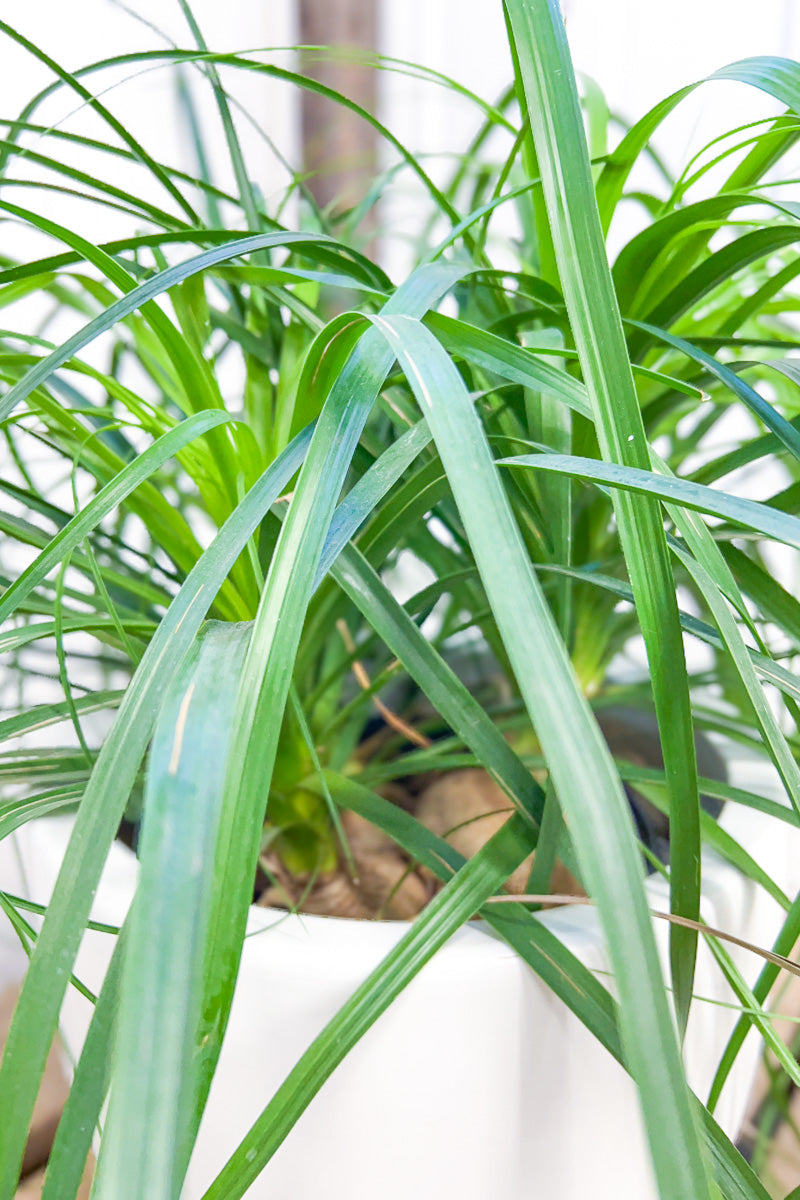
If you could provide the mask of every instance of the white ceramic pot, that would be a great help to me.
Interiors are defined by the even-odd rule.
[[[635,1088],[622,1069],[508,947],[480,922],[460,929],[361,1041],[328,1081],[247,1196],[337,1200],[447,1199],[560,1200],[656,1200]],[[401,937],[406,925],[292,916],[253,908],[229,1028],[182,1198],[198,1200],[294,1063],[335,1012]],[[778,904],[713,854],[704,861],[704,915],[709,924],[769,947],[782,921]],[[707,947],[701,946],[693,1011],[686,1040],[685,1061],[693,1089],[704,1099],[737,1014],[719,1003],[733,999]],[[24,886],[34,900],[47,901],[71,829],[68,819],[33,822],[14,835],[28,872],[25,880],[8,876],[16,867],[9,840],[0,844],[0,876],[8,890]],[[800,833],[730,804],[720,822],[792,896],[800,884]],[[576,907],[550,911],[540,918],[590,967],[605,971],[607,963],[595,911]],[[120,923],[136,885],[136,860],[124,847],[113,846],[92,914],[97,921]],[[731,1137],[740,1129],[759,1054],[759,1042],[750,1034],[717,1108],[717,1118]],[[98,990],[111,952],[111,936],[89,932],[81,950],[76,973],[91,989]],[[71,1053],[77,1056],[90,1018],[90,1005],[73,990],[64,1005],[61,1030]],[[748,952],[728,947],[744,975],[752,982],[763,963]],[[653,908],[667,908],[665,883],[656,877],[647,884]],[[655,921],[659,946],[666,951],[667,923]]]

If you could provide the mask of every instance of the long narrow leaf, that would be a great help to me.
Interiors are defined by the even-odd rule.
[[[52,538],[47,547],[17,578],[0,598],[0,622],[4,621],[46,576],[50,570],[74,549],[123,500],[181,449],[210,430],[230,422],[228,415],[218,411],[207,411],[188,418],[160,438],[151,446],[123,469],[65,526]]]
[[[552,471],[668,500],[674,505],[723,518],[745,528],[753,529],[788,545],[800,547],[800,519],[773,509],[765,504],[745,499],[683,479],[573,456],[542,454],[522,456],[500,460],[502,465]]]
[[[49,378],[55,370],[85,346],[150,300],[214,265],[253,251],[287,245],[297,245],[326,240],[321,235],[282,233],[233,238],[221,246],[214,247],[182,263],[159,272],[118,300],[66,341],[23,377],[6,395],[0,403],[0,420],[4,420],[22,400]]]
[[[214,596],[258,524],[300,466],[310,439],[310,430],[296,439],[253,487],[185,581],[151,641],[127,691],[114,724],[97,759],[53,895],[53,899],[34,950],[0,1065],[0,1091],[8,1099],[7,1118],[0,1126],[0,1198],[13,1200],[30,1117],[69,975],[89,913],[92,897],[147,745],[160,697],[193,641]]]
[[[555,0],[505,0],[505,8],[519,69],[518,83],[529,113],[560,278],[580,363],[595,415],[595,426],[603,459],[640,468],[649,466],[649,452],[606,254],[575,81],[562,19]],[[616,496],[614,510],[647,653],[663,755],[670,787],[672,821],[670,890],[672,911],[695,920],[699,917],[700,881],[700,828],[695,753],[688,684],[674,584],[660,513],[653,501],[626,503]],[[670,955],[678,1028],[685,1029],[691,999],[697,939],[689,930],[675,930],[670,935]],[[675,1181],[677,1176],[664,1149],[663,1132],[652,1144],[658,1174]],[[699,1157],[687,1150],[685,1187],[691,1178],[698,1187],[703,1173]],[[657,1127],[648,1120],[650,1134],[655,1137]]]
[[[213,623],[208,625],[170,684],[160,709],[149,757],[143,822],[139,846],[140,880],[124,961],[117,1021],[113,1086],[94,1187],[97,1198],[169,1200],[179,1194],[197,1128],[195,1115],[199,1068],[198,1030],[202,1008],[205,940],[211,915],[210,902],[216,840],[233,703],[251,630],[250,625]]]
[[[209,1071],[213,1068],[227,1022],[242,945],[265,812],[265,798],[270,781],[297,648],[331,518],[361,432],[393,359],[377,330],[367,330],[344,369],[332,375],[321,362],[303,387],[317,386],[323,397],[330,388],[272,560],[240,681],[225,780],[225,796],[212,898],[214,920],[206,961],[205,991],[208,1003],[204,1017]],[[421,268],[388,300],[384,312],[408,311],[422,315],[459,279],[463,269],[443,262]],[[201,1104],[211,1079],[208,1074],[201,1087]]]
[[[93,1133],[99,1122],[111,1071],[111,1053],[114,1022],[118,1002],[121,967],[127,935],[124,927],[120,932],[98,997],[90,1026],[76,1068],[69,1095],[60,1120],[49,1158],[42,1200],[75,1200],[91,1148]]]
[[[381,316],[373,318],[389,339],[430,426],[463,519],[478,566],[521,691],[543,750],[571,833],[585,881],[600,910],[620,997],[620,1018],[627,1064],[637,1083],[665,1195],[705,1195],[708,1186],[668,1008],[644,894],[628,804],[604,741],[580,692],[554,622],[522,544],[480,424],[460,376],[431,334],[416,321]],[[667,1129],[672,1130],[668,1156],[662,1140]],[[696,1191],[686,1193],[689,1178]]]

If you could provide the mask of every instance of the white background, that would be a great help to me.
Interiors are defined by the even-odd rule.
[[[800,21],[794,0],[674,0],[664,4],[635,0],[564,0],[568,32],[577,68],[594,77],[607,95],[612,110],[632,119],[671,91],[737,59],[754,54],[800,55]],[[488,99],[495,99],[510,79],[510,66],[500,0],[382,0],[379,6],[381,50],[387,55],[413,60],[450,75]],[[4,0],[1,16],[69,69],[115,54],[163,46],[165,41],[110,0]],[[462,147],[476,118],[445,92],[397,75],[385,75],[383,83],[383,115],[394,132],[414,149],[442,153]],[[222,51],[287,46],[296,36],[293,0],[194,0],[193,8],[210,48]],[[176,124],[168,71],[156,70],[115,88],[105,99],[124,121],[131,123],[158,155],[176,162],[186,150],[185,135]],[[716,84],[702,89],[665,126],[661,147],[673,165],[683,160],[707,130],[717,131],[753,113],[753,94],[736,84]],[[225,83],[241,93],[250,110],[291,159],[297,158],[297,122],[294,100],[286,88],[265,81],[234,84],[226,74]],[[49,81],[48,70],[14,47],[4,44],[0,85],[0,115],[12,115],[35,88]],[[191,45],[177,0],[131,0],[132,8],[184,48]],[[270,156],[259,149],[264,190],[281,187],[282,177]],[[59,118],[73,106],[60,100],[51,119]],[[758,111],[773,111],[765,100]],[[93,76],[107,85],[110,76]]]

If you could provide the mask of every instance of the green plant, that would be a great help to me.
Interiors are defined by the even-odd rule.
[[[44,298],[59,324],[2,333],[0,366],[8,388],[0,404],[7,455],[2,646],[22,680],[50,670],[64,698],[10,715],[0,728],[8,740],[62,721],[75,733],[63,746],[4,753],[0,770],[13,789],[0,807],[0,835],[35,815],[78,804],[74,837],[39,937],[13,896],[0,901],[33,954],[1,1070],[0,1200],[13,1194],[27,1123],[95,885],[124,813],[142,807],[141,887],[104,986],[55,1149],[46,1198],[74,1193],[106,1090],[112,1090],[96,1184],[98,1196],[175,1196],[181,1184],[225,1028],[265,826],[290,867],[323,870],[339,852],[338,808],[352,808],[385,829],[447,883],[393,952],[316,1041],[207,1194],[241,1196],[345,1053],[459,925],[480,910],[628,1069],[638,1084],[662,1197],[764,1197],[762,1186],[713,1121],[714,1100],[751,1022],[797,1078],[763,1008],[778,968],[768,962],[751,994],[714,942],[744,1009],[707,1107],[689,1095],[678,1052],[691,1001],[699,913],[701,836],[715,843],[764,886],[779,892],[745,853],[701,821],[693,729],[712,729],[753,746],[777,767],[792,805],[784,810],[723,784],[702,788],[798,822],[797,683],[790,664],[800,626],[796,601],[771,575],[763,549],[772,540],[797,547],[798,433],[793,362],[797,210],[769,177],[798,139],[800,67],[757,58],[717,73],[761,88],[788,106],[787,115],[722,138],[660,196],[636,193],[649,219],[609,269],[603,240],[633,169],[684,88],[590,159],[560,15],[548,0],[505,0],[519,108],[484,105],[485,127],[445,187],[380,127],[403,169],[416,173],[448,231],[398,287],[303,195],[310,230],[287,231],[250,184],[220,71],[264,71],[297,86],[318,86],[256,57],[210,54],[186,9],[198,49],[126,55],[118,64],[191,66],[213,89],[230,150],[238,194],[155,162],[92,93],[93,68],[71,75],[28,45],[106,126],[93,141],[36,122],[43,92],[7,127],[0,212],[55,242],[54,253],[1,264],[3,302]],[[656,712],[666,768],[636,781],[670,813],[673,928],[670,997],[663,984],[642,885],[643,864],[622,783],[632,769],[614,762],[590,708],[621,699]],[[467,865],[374,791],[390,778],[467,763],[482,765],[510,796],[515,818]],[[600,911],[615,971],[618,1001],[521,905],[493,908],[489,899],[535,846],[534,891],[543,890],[556,851],[574,867]],[[133,217],[139,231],[102,246],[7,196],[19,184],[73,192]],[[366,765],[355,754],[372,716],[372,693],[399,678],[398,707],[421,690],[433,704],[433,744],[413,753],[399,736]],[[494,656],[512,697],[480,704],[449,665],[447,649],[467,634]],[[779,462],[788,486],[759,504],[711,486],[740,466]],[[404,550],[429,567],[435,581],[401,606],[382,577]],[[513,202],[521,215],[516,269],[493,262],[494,213]],[[613,683],[611,660],[641,632],[650,669],[634,687]],[[708,452],[715,427],[735,405],[756,419],[730,452]],[[800,904],[778,893],[787,918],[774,950],[788,954],[799,931]],[[682,651],[686,632],[711,647],[710,667],[690,675]],[[117,163],[136,164],[143,186],[132,191],[109,182]],[[71,167],[62,151],[77,143],[97,157],[93,172]],[[354,660],[369,656],[373,684],[359,691],[350,686]],[[118,710],[102,743],[85,723],[94,712]],[[704,193],[710,164],[731,158],[727,179]],[[242,362],[242,387],[223,382],[228,358]],[[603,135],[602,110],[588,97],[593,138]],[[29,162],[52,172],[43,180],[25,179]],[[438,630],[430,637],[420,627],[435,606]],[[769,402],[747,380],[770,383]],[[448,295],[458,316],[438,311]]]

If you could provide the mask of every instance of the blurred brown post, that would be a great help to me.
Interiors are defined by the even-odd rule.
[[[319,95],[303,89],[301,111],[304,166],[309,176],[306,184],[320,207],[336,213],[353,207],[366,195],[377,166],[377,137],[371,126],[355,113]],[[344,95],[371,113],[375,113],[377,101],[377,73],[375,68],[357,61],[358,51],[375,51],[377,44],[377,0],[298,0],[300,41],[303,45],[341,47],[342,57],[308,55],[301,68],[305,75]],[[366,241],[374,229],[374,221],[369,217],[360,227]],[[356,50],[356,55],[348,55],[347,50]]]

